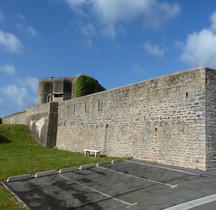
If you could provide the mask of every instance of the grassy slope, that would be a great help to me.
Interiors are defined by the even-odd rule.
[[[10,176],[25,174],[34,174],[39,171],[51,170],[54,169],[58,170],[61,168],[67,167],[78,166],[84,164],[100,162],[105,161],[109,161],[113,158],[103,157],[99,158],[89,157],[84,157],[84,155],[80,153],[74,153],[66,151],[62,151],[57,149],[51,148],[46,148],[36,143],[34,139],[31,135],[27,126],[21,125],[0,125],[0,181],[6,180]],[[8,193],[0,183],[0,209],[3,210],[20,210],[24,209],[9,192]]]

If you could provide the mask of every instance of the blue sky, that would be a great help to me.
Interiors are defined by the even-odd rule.
[[[109,89],[118,87],[198,66],[216,67],[216,1],[210,0],[201,1],[191,0],[106,0],[1,0],[0,6],[0,117],[24,110],[28,107],[37,104],[37,85],[39,80],[46,77],[76,76],[80,74],[87,74],[97,79],[105,88]]]

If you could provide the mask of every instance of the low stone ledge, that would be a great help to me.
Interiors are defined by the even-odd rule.
[[[40,177],[53,175],[58,174],[58,171],[54,170],[49,170],[51,171],[47,171],[39,172],[35,174],[35,178],[39,178]]]
[[[81,165],[79,168],[79,170],[88,169],[96,167],[96,165],[94,164],[89,164],[85,165]]]
[[[96,167],[104,166],[111,165],[113,163],[109,162],[100,162],[96,164]]]
[[[20,181],[33,178],[34,177],[30,174],[24,174],[26,175],[13,176],[8,178],[7,180],[8,184],[10,182]]]
[[[117,160],[113,160],[112,159],[111,164],[124,162],[124,160],[120,159],[115,159]]]
[[[68,168],[64,168],[59,170],[59,172],[60,174],[65,173],[67,173],[79,170],[78,168],[74,167],[70,167]]]

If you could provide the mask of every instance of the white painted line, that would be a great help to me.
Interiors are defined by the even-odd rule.
[[[167,186],[171,188],[174,188],[178,186],[178,184],[174,185],[169,184],[161,182],[154,180],[149,179],[140,177],[134,175],[128,174],[114,170],[103,167],[99,167],[97,168],[102,168],[102,169],[110,171],[116,173],[131,177],[137,179],[150,182],[162,185]]]
[[[33,176],[30,174],[24,174],[26,175],[13,176],[8,178],[7,180],[8,184],[10,182],[20,181],[22,180],[31,179]]]
[[[199,174],[194,173],[185,171],[182,170],[169,168],[161,166],[151,165],[153,164],[142,163],[134,161],[129,160],[125,160],[125,162],[129,162],[138,164],[143,165],[149,166],[157,168],[166,169],[172,171],[181,172],[179,173],[184,173],[192,175],[194,175],[198,176]]]
[[[81,165],[79,168],[79,170],[87,169],[92,168],[96,166],[95,164],[89,164],[85,165]]]
[[[187,210],[193,208],[193,206],[188,203],[185,203],[178,205],[164,209],[162,210]]]
[[[212,194],[214,195],[207,196],[197,199],[190,201],[174,206],[164,209],[165,210],[187,210],[201,205],[206,204],[211,202],[216,201],[216,194]]]
[[[123,200],[119,199],[107,194],[97,190],[93,188],[87,186],[83,184],[71,179],[60,174],[58,175],[65,179],[69,180],[83,187],[95,192],[100,194],[111,199],[112,199],[125,205],[127,205],[127,208],[129,208],[133,206],[137,205],[137,202],[133,203],[130,203]]]
[[[54,170],[50,170],[50,171],[39,172],[35,174],[35,178],[39,178],[40,177],[54,175],[58,173],[58,172]]]

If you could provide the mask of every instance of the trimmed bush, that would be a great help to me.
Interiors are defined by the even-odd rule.
[[[95,93],[95,91],[98,85],[98,81],[93,78],[89,76],[84,75],[80,75],[77,79],[76,81],[75,88],[76,97],[79,97],[94,93]]]

